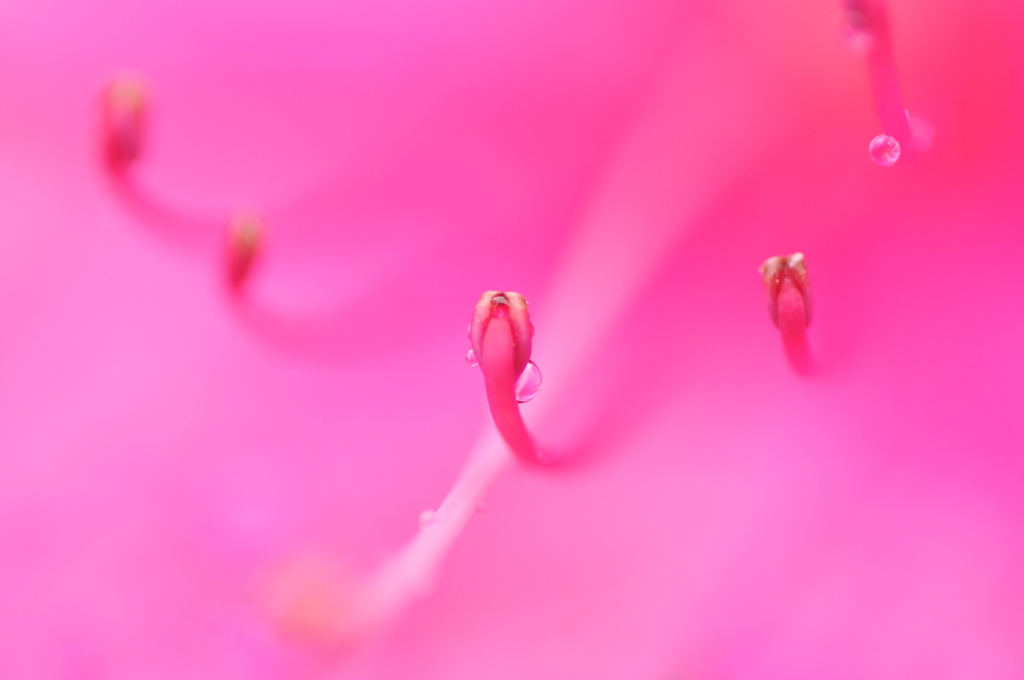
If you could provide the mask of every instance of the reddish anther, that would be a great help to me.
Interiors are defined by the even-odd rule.
[[[510,292],[488,291],[482,296],[475,309],[470,326],[470,339],[473,351],[484,375],[488,403],[496,426],[503,439],[519,460],[529,463],[544,463],[543,459],[521,416],[516,395],[516,382],[530,360],[533,331],[525,298],[518,293]]]
[[[807,331],[811,318],[811,290],[803,253],[769,258],[758,268],[764,279],[769,313],[773,322],[779,328],[787,356],[795,369],[803,374],[813,372],[814,361],[807,338]]]
[[[106,159],[112,170],[121,170],[127,168],[139,158],[143,150],[146,117],[148,104],[147,88],[141,78],[128,74],[121,74],[111,79],[104,89],[101,99],[103,147]]]
[[[484,332],[489,325],[492,318],[507,318],[515,347],[514,365],[515,379],[521,374],[530,358],[532,347],[533,327],[529,318],[528,303],[522,295],[512,292],[487,291],[481,297],[475,308],[470,325],[469,334],[470,342],[478,361],[484,356],[483,342]]]
[[[228,228],[228,244],[227,273],[228,283],[232,291],[237,294],[242,291],[249,277],[261,247],[264,231],[264,225],[262,219],[254,213],[238,213],[232,219]]]
[[[809,325],[811,317],[811,296],[809,280],[806,268],[804,255],[798,252],[790,255],[770,257],[758,268],[764,279],[769,313],[774,324],[781,328],[797,321],[787,318],[780,323],[779,297],[784,288],[797,290],[802,300],[803,326]],[[784,317],[794,312],[787,302]]]

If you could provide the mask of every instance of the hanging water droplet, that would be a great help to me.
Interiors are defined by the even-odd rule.
[[[475,356],[475,353],[471,347],[467,352],[466,357],[466,361],[470,367],[475,367],[480,365]]]
[[[530,401],[536,396],[540,389],[542,384],[542,376],[538,366],[533,361],[529,361],[516,383],[515,390],[517,401],[523,403]]]
[[[418,524],[421,529],[425,528],[432,523],[435,517],[435,511],[430,509],[426,509],[421,512],[418,518]]]
[[[870,141],[869,148],[869,154],[876,163],[882,166],[891,166],[898,160],[901,151],[899,142],[895,138],[885,134],[880,134]]]
[[[477,505],[476,509],[476,513],[480,514],[486,512],[488,508],[487,502],[485,500],[481,500]]]

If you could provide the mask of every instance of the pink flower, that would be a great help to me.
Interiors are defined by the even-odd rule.
[[[1022,171],[1022,10],[1007,0],[968,4],[896,2],[889,9],[905,104],[936,126],[932,148],[880,169],[865,152],[880,126],[863,57],[844,49],[839,3],[585,3],[581,2],[137,3],[106,1],[9,7],[0,23],[0,234],[0,670],[14,678],[610,678],[1016,678],[1024,672],[1024,563],[1022,497],[1024,430]],[[511,466],[440,564],[433,589],[369,638],[341,645],[361,584],[407,546],[422,510],[436,508],[479,438],[493,437],[478,371],[465,367],[465,325],[482,290],[518,290],[528,297],[544,390],[521,410],[537,439],[574,462],[548,471]],[[139,180],[173,215],[126,203],[101,170],[95,101],[105,77],[129,66],[152,86]],[[815,294],[809,341],[820,365],[813,376],[794,373],[764,306],[761,261],[803,251]],[[236,210],[254,210],[266,223],[240,305],[225,283],[225,228]]]

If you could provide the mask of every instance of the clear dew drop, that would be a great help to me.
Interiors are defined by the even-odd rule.
[[[433,521],[435,517],[435,510],[427,509],[422,511],[419,515],[418,520],[418,524],[421,529],[423,529],[430,525]]]
[[[475,356],[475,353],[471,347],[466,354],[466,361],[469,366],[474,367],[480,365]]]
[[[869,154],[876,163],[882,166],[892,166],[899,158],[901,150],[899,142],[895,138],[885,134],[880,134],[870,141],[869,148]]]
[[[541,387],[542,383],[542,376],[539,368],[533,361],[529,361],[519,378],[515,386],[516,398],[519,403],[524,403],[530,401],[535,398]]]

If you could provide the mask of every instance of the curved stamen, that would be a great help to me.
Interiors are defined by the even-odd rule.
[[[869,145],[869,153],[876,162],[884,166],[893,165],[904,151],[924,151],[931,142],[930,126],[923,121],[912,122],[903,101],[895,59],[885,0],[843,0],[849,31],[856,36],[866,55],[870,80],[879,119],[883,133],[874,138]]]
[[[520,461],[533,464],[545,462],[522,418],[516,393],[516,383],[529,362],[532,345],[533,326],[530,322],[527,302],[519,293],[488,291],[482,296],[475,309],[470,329],[470,340],[484,377],[489,407],[497,429],[509,447]]]
[[[436,511],[426,510],[419,517],[419,533],[360,588],[358,597],[352,599],[346,620],[359,622],[346,628],[353,639],[363,636],[385,625],[403,611],[413,599],[429,592],[438,568],[468,521],[484,507],[485,498],[498,479],[515,465],[509,450],[521,461],[536,464],[544,461],[522,419],[516,395],[516,382],[530,360],[533,330],[525,298],[517,293],[490,291],[482,296],[475,309],[470,328],[470,339],[484,375],[488,401],[496,428],[483,433],[454,485]]]
[[[866,42],[868,66],[880,122],[884,132],[901,140],[910,140],[910,130],[899,82],[889,27],[888,12],[884,0],[844,0],[847,16],[853,29],[869,37]]]
[[[146,154],[148,121],[152,95],[142,77],[129,73],[115,75],[106,83],[100,95],[100,117],[101,151],[104,173],[111,189],[121,204],[131,212],[136,220],[174,245],[188,251],[206,254],[213,251],[215,240],[223,226],[223,220],[184,210],[148,189],[138,175],[138,161]]]
[[[171,245],[204,259],[217,259],[231,304],[239,319],[263,340],[287,352],[329,357],[346,354],[351,342],[353,317],[362,311],[370,317],[370,310],[356,310],[340,302],[332,308],[314,311],[293,311],[278,308],[250,291],[255,266],[262,258],[266,233],[266,221],[254,212],[240,212],[226,220],[223,216],[205,214],[181,207],[178,201],[163,197],[146,183],[139,160],[146,155],[149,113],[152,108],[150,90],[144,79],[129,72],[112,77],[104,86],[99,96],[100,156],[104,176],[113,195],[138,223]]]
[[[416,598],[426,596],[432,587],[437,571],[463,529],[474,515],[483,509],[486,496],[499,478],[515,465],[502,439],[492,430],[482,435],[453,486],[436,511],[426,511],[420,515],[419,532],[374,575],[363,590],[361,635],[384,626],[398,616]]]

